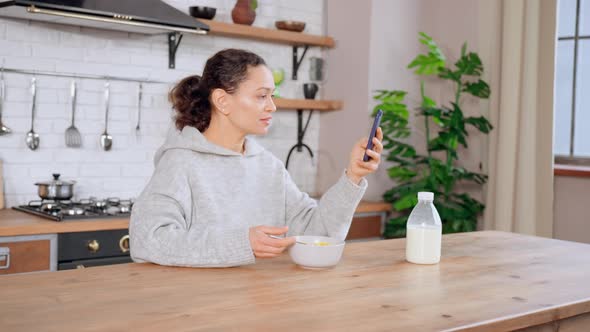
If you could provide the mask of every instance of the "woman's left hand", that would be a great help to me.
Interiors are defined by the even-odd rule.
[[[350,155],[350,161],[346,171],[347,176],[355,183],[359,184],[362,178],[371,173],[375,172],[378,168],[381,158],[381,152],[383,151],[383,147],[382,143],[383,135],[381,127],[377,129],[376,137],[373,138],[373,147],[371,151],[366,149],[368,138],[363,138],[356,143],[353,148]],[[363,162],[365,151],[370,158],[367,162]]]

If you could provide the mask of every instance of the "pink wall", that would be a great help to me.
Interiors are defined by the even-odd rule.
[[[319,193],[325,192],[334,182],[348,163],[350,148],[357,138],[368,135],[371,122],[370,113],[375,104],[372,98],[374,91],[380,89],[399,89],[408,91],[408,106],[415,107],[419,102],[419,79],[405,66],[423,49],[418,41],[418,32],[423,31],[434,37],[452,62],[456,61],[462,42],[467,41],[471,49],[477,50],[477,22],[478,8],[477,3],[469,0],[450,0],[442,2],[436,0],[394,1],[373,0],[361,6],[351,0],[326,0],[327,34],[334,37],[337,42],[336,47],[328,52],[328,80],[325,87],[326,98],[343,99],[345,107],[342,111],[329,114],[322,114],[320,122],[320,154],[317,187]],[[385,162],[377,173],[368,177],[369,187],[365,196],[366,200],[382,200],[383,193],[396,184],[387,176],[386,170],[390,166]],[[487,151],[481,148],[484,144],[477,138],[470,141],[471,150],[463,153],[464,165],[476,171]],[[427,83],[427,91],[436,100],[449,101],[449,87],[435,83]],[[419,146],[423,146],[424,137],[421,120],[416,126],[417,130],[412,140]],[[479,111],[478,105],[465,98],[465,106],[468,113]]]
[[[351,1],[327,0],[325,9],[326,17],[327,34],[334,37],[336,41],[336,47],[328,52],[327,60],[328,68],[324,94],[325,98],[343,100],[345,106],[341,111],[321,114],[320,120],[319,151],[317,191],[323,193],[336,181],[348,164],[350,151],[354,143],[364,135],[369,125],[368,108],[369,97],[368,92],[369,70],[369,47],[371,5],[372,1]]]
[[[565,240],[590,243],[590,214],[586,209],[590,201],[590,178],[586,178],[562,176],[555,176],[554,181],[554,238]]]

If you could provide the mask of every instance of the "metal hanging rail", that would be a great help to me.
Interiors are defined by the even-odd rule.
[[[41,76],[66,77],[70,78],[85,79],[105,80],[112,81],[117,81],[132,82],[143,83],[166,84],[172,84],[172,82],[167,82],[144,79],[130,78],[121,77],[113,76],[107,76],[84,74],[64,73],[44,71],[28,70],[1,67],[0,70],[6,73],[14,73]]]

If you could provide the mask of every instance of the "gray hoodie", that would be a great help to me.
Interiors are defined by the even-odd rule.
[[[288,236],[299,235],[326,235],[342,239],[346,237],[355,210],[367,187],[367,182],[363,179],[360,185],[356,185],[343,174],[336,184],[329,189],[318,202],[299,190],[290,177],[281,161],[250,138],[246,138],[245,151],[243,155],[209,142],[197,129],[187,126],[181,131],[171,129],[163,146],[155,153],[155,173],[133,206],[129,229],[132,259],[136,262],[151,262],[163,265],[200,267],[227,267],[254,263],[255,259],[249,241],[249,228],[258,225],[289,226]]]

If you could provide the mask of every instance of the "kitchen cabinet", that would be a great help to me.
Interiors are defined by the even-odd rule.
[[[436,265],[416,265],[405,261],[405,239],[350,243],[346,245],[342,259],[333,269],[307,270],[295,266],[286,255],[270,260],[258,260],[256,264],[234,268],[212,269],[185,268],[133,263],[59,272],[0,277],[0,321],[4,330],[15,332],[40,330],[60,331],[89,330],[97,331],[126,330],[131,326],[137,331],[224,331],[228,330],[251,331],[263,330],[302,331],[510,331],[518,330],[539,331],[543,325],[570,331],[587,331],[590,320],[590,285],[587,281],[590,270],[590,245],[503,232],[486,231],[443,235],[441,263]]]
[[[57,234],[46,234],[44,235],[22,236],[0,237],[0,250],[4,255],[0,255],[0,275],[7,274],[48,271],[57,271]]]
[[[381,237],[383,227],[385,218],[382,213],[370,213],[372,214],[360,215],[355,215],[348,233],[346,240],[372,239],[376,239]]]
[[[355,212],[346,240],[357,240],[380,239],[386,222],[391,211],[391,204],[384,202],[361,202]]]

